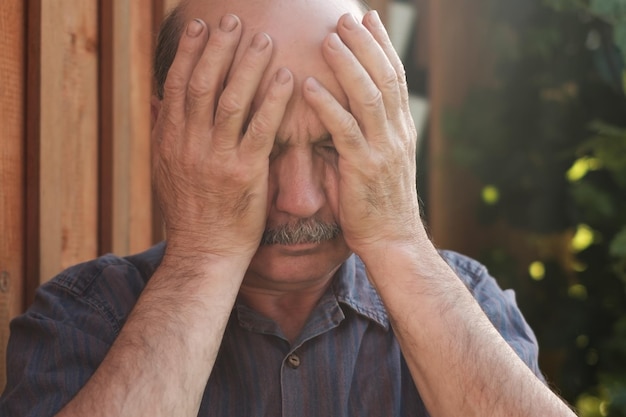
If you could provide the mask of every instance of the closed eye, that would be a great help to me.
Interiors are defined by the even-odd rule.
[[[323,143],[319,143],[317,146],[320,150],[327,154],[334,155],[332,156],[337,156],[338,152],[335,147],[332,141],[324,141]]]

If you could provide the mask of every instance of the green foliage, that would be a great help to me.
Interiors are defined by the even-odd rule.
[[[549,376],[567,400],[577,405],[581,416],[626,417],[626,95],[626,0],[492,0],[490,12],[493,28],[487,31],[496,57],[496,79],[491,87],[478,89],[470,93],[460,110],[449,111],[444,124],[454,145],[452,156],[471,170],[485,185],[478,217],[486,223],[503,222],[524,233],[529,248],[540,256],[528,273],[527,266],[516,264],[517,255],[501,247],[488,250],[482,259],[497,277],[503,277],[503,285],[515,287],[522,308],[537,334],[551,372]]]

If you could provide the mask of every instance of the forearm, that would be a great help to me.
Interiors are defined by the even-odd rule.
[[[217,355],[224,331],[247,264],[239,260],[215,263],[205,258],[183,259],[166,257],[147,285],[122,330],[103,361],[89,381],[76,396],[57,416],[62,417],[91,415],[89,416],[196,416],[205,387]]]
[[[379,255],[364,259],[371,279],[384,301],[403,352],[414,379],[427,407],[433,416],[455,416],[459,415],[478,416],[573,416],[569,408],[539,380],[498,333],[465,286],[429,242],[425,237],[423,242],[411,247],[379,249]]]

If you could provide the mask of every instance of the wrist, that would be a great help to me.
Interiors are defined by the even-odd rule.
[[[210,236],[205,233],[191,232],[175,232],[168,231],[166,236],[166,248],[165,255],[182,260],[190,259],[202,263],[216,263],[249,262],[257,251],[260,239],[252,239],[247,242],[235,243],[235,238],[227,238],[215,236]]]
[[[381,233],[376,238],[366,243],[362,243],[351,248],[364,262],[366,265],[385,264],[392,258],[403,256],[403,254],[413,258],[417,257],[419,253],[427,252],[438,253],[421,222],[415,224],[407,227],[399,233],[387,236]]]
[[[412,241],[394,242],[378,245],[359,255],[366,267],[369,280],[380,293],[390,290],[410,287],[422,291],[435,288],[440,285],[448,287],[449,283],[447,278],[453,277],[456,282],[456,276],[452,271],[447,263],[441,256],[436,248],[428,238],[424,237]]]
[[[183,274],[189,278],[197,276],[202,279],[205,277],[213,275],[215,271],[221,271],[221,275],[225,277],[242,278],[246,271],[255,252],[251,250],[241,250],[237,251],[233,249],[215,248],[208,245],[186,242],[180,242],[174,239],[173,240],[168,238],[164,255],[161,263],[161,267],[185,273]]]

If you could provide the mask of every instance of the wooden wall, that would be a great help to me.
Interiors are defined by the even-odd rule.
[[[24,209],[25,203],[24,176],[25,153],[24,142],[25,120],[24,114],[25,98],[24,90],[25,86],[25,13],[23,1],[10,1],[4,0],[0,5],[0,227],[0,355],[0,387],[4,385],[5,363],[3,358],[8,336],[8,321],[23,309],[24,250]]]
[[[31,301],[36,287],[66,267],[107,252],[126,254],[144,249],[163,237],[151,196],[149,147],[151,79],[151,54],[155,33],[164,13],[175,4],[175,0],[1,0],[0,7],[0,215],[0,358],[4,358],[10,318],[20,313]],[[4,359],[0,363],[0,390],[4,385]]]
[[[449,142],[446,136],[444,122],[447,111],[462,104],[464,98],[473,85],[492,83],[492,66],[486,40],[491,35],[486,32],[487,0],[416,0],[423,17],[421,39],[427,50],[425,61],[429,76],[428,91],[430,115],[428,190],[427,214],[434,242],[440,247],[456,250],[471,256],[478,256],[482,249],[492,237],[475,219],[476,207],[479,203],[480,187],[476,179],[468,172],[457,166],[451,159]]]

